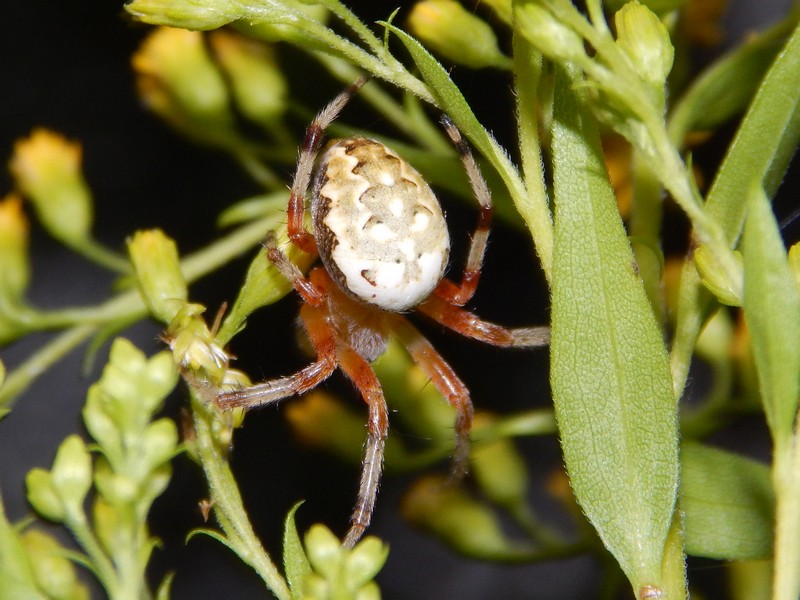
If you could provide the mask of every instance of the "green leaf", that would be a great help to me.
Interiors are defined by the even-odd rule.
[[[743,198],[752,182],[756,181],[762,184],[768,196],[773,196],[783,178],[784,173],[797,147],[800,134],[800,77],[800,26],[798,26],[764,78],[739,128],[707,197],[706,208],[711,215],[719,219],[731,241],[737,238],[741,229],[746,208]]]
[[[551,385],[566,464],[576,498],[603,541],[637,590],[660,582],[662,557],[676,499],[678,476],[676,405],[663,339],[636,271],[632,253],[603,164],[596,123],[588,116],[575,94],[580,85],[562,70],[557,75],[553,136],[555,231],[552,307]]]
[[[775,498],[770,479],[770,471],[767,466],[747,458],[692,442],[685,442],[681,448],[682,473],[680,497],[680,507],[684,514],[686,551],[691,555],[730,560],[743,560],[768,557],[772,553]]]
[[[748,37],[743,44],[724,56],[702,73],[676,103],[669,118],[669,134],[674,143],[681,145],[686,134],[694,130],[712,130],[744,110],[753,97],[765,73],[779,51],[783,46],[797,19],[795,15],[786,19],[769,31],[754,34]]]
[[[744,315],[750,332],[751,342],[766,417],[776,443],[787,442],[791,436],[798,405],[800,386],[800,294],[787,259],[787,255],[769,202],[761,189],[752,191],[748,204],[749,208],[744,231]]]
[[[283,560],[287,581],[294,597],[301,598],[305,578],[311,572],[311,568],[298,533],[295,522],[295,514],[304,501],[298,501],[291,509],[287,515],[285,522],[283,541]]]

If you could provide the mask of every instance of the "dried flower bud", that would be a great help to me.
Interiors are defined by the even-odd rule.
[[[475,69],[489,67],[510,68],[511,60],[500,51],[496,37],[492,29],[486,22],[467,10],[455,0],[421,0],[415,4],[408,18],[409,30],[428,47],[450,61]]]
[[[199,374],[202,380],[217,382],[222,381],[229,359],[224,350],[218,344],[201,316],[205,310],[204,306],[197,304],[186,304],[180,310],[168,327],[166,335],[173,353],[175,363],[188,370]]]
[[[29,138],[17,140],[9,166],[18,188],[33,204],[40,222],[54,238],[71,246],[79,246],[89,237],[93,218],[91,195],[81,171],[81,146],[76,142],[71,142],[61,135],[42,128],[36,128]]]

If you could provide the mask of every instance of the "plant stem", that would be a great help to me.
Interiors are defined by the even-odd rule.
[[[289,600],[291,593],[286,582],[256,536],[248,519],[237,484],[226,458],[214,438],[213,432],[218,416],[211,407],[207,406],[197,389],[190,388],[198,455],[207,478],[212,503],[219,522],[226,536],[241,559],[251,566],[261,577],[272,592],[281,600]]]
[[[798,444],[798,435],[796,432],[783,443],[776,442],[775,459],[773,470],[773,484],[777,496],[773,592],[773,600],[796,600],[800,595],[800,509],[800,444]]]

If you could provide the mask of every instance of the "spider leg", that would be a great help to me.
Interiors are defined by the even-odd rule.
[[[460,285],[444,278],[436,288],[435,293],[449,302],[458,306],[462,306],[471,299],[477,288],[484,256],[488,240],[493,211],[493,206],[491,194],[469,147],[456,126],[447,116],[443,116],[441,121],[457,150],[463,164],[480,209],[476,226],[470,242],[468,254]]]
[[[495,346],[508,347],[535,347],[547,345],[550,339],[550,330],[548,326],[509,328],[484,320],[472,313],[437,296],[433,295],[417,307],[417,310],[439,323],[460,334]]]
[[[361,537],[371,521],[382,471],[385,442],[388,431],[388,412],[384,396],[378,380],[369,364],[350,347],[344,346],[337,349],[337,356],[340,368],[348,376],[358,389],[368,406],[369,413],[368,422],[368,434],[364,452],[363,467],[357,500],[351,519],[351,525],[343,543],[345,547],[352,548]]]
[[[367,78],[361,77],[340,93],[325,107],[321,110],[307,128],[298,158],[297,169],[291,189],[287,212],[288,232],[290,238],[294,244],[307,253],[317,254],[317,247],[314,238],[304,227],[304,218],[306,194],[310,186],[315,160],[324,138],[324,132],[358,90],[363,86]]]
[[[391,322],[392,332],[406,348],[412,358],[456,412],[455,433],[455,443],[450,476],[451,480],[457,480],[463,477],[468,470],[469,438],[474,412],[469,391],[452,368],[441,356],[427,339],[404,317],[397,315]]]
[[[274,402],[292,396],[301,394],[314,388],[330,376],[337,366],[335,334],[327,322],[325,310],[304,303],[301,309],[300,316],[310,340],[317,354],[317,360],[307,367],[291,375],[265,381],[244,389],[219,393],[216,397],[216,402],[219,407],[224,409],[240,407],[251,408]]]
[[[297,266],[277,247],[277,243],[274,232],[269,232],[264,243],[267,251],[267,257],[285,278],[292,284],[296,291],[300,294],[304,301],[314,306],[320,306],[325,300],[326,294],[312,283],[310,279],[306,278]]]

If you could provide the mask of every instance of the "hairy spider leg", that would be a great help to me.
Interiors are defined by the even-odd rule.
[[[267,235],[264,245],[266,249],[268,259],[293,286],[296,291],[300,294],[304,301],[315,306],[320,306],[325,300],[325,292],[317,288],[309,279],[305,277],[301,271],[277,246],[275,234],[271,231]]]
[[[392,317],[391,332],[405,347],[412,358],[446,400],[456,411],[455,434],[455,442],[450,475],[452,481],[463,478],[468,470],[469,438],[474,412],[469,391],[452,368],[441,356],[427,339],[406,319],[400,315]]]
[[[321,110],[307,128],[298,158],[297,168],[291,189],[287,212],[288,234],[292,242],[302,250],[310,254],[317,254],[317,246],[314,237],[305,229],[304,219],[306,195],[310,186],[316,159],[324,138],[325,131],[355,94],[367,81],[367,77],[361,77],[341,92],[326,106]]]
[[[469,249],[460,284],[446,279],[442,279],[435,290],[435,294],[453,304],[461,307],[472,298],[477,288],[489,235],[493,212],[493,206],[491,194],[474,157],[468,145],[455,125],[449,117],[442,116],[441,121],[448,135],[455,146],[466,172],[475,197],[479,205],[479,212],[476,226],[470,241]]]
[[[352,548],[361,537],[371,521],[382,471],[385,443],[388,432],[388,411],[383,392],[379,382],[370,365],[353,349],[340,343],[337,355],[340,367],[357,388],[368,406],[368,434],[365,446],[361,477],[356,504],[351,519],[351,526],[343,542],[344,547]]]
[[[550,339],[550,330],[548,326],[509,328],[484,320],[476,315],[437,296],[433,295],[418,306],[416,310],[448,328],[466,337],[478,340],[498,347],[535,347],[547,345]]]
[[[317,360],[301,370],[291,375],[270,380],[239,390],[221,393],[216,398],[216,403],[220,408],[227,409],[239,407],[252,408],[274,402],[292,396],[299,395],[316,387],[330,376],[337,367],[336,337],[326,320],[326,312],[310,304],[303,304],[300,311],[300,318],[317,355]]]

